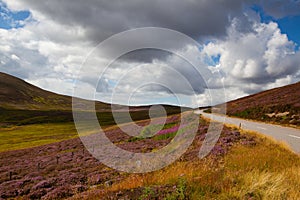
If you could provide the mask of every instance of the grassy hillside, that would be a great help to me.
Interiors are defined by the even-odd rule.
[[[72,98],[68,96],[56,94],[39,88],[20,79],[0,72],[0,107],[9,110],[72,110]],[[110,105],[105,103],[97,102],[96,106],[100,109],[110,109]],[[83,103],[86,100],[82,100]]]
[[[275,143],[267,138],[259,136],[253,133],[243,132],[234,128],[225,127],[217,143],[210,154],[205,159],[199,160],[198,153],[208,130],[208,122],[201,118],[194,141],[185,154],[168,167],[154,172],[142,174],[130,174],[117,171],[102,164],[97,160],[86,150],[78,136],[73,122],[70,97],[59,95],[42,90],[13,77],[4,74],[10,84],[2,83],[1,99],[0,110],[0,199],[137,199],[141,200],[156,199],[163,200],[184,199],[297,199],[300,195],[300,157],[287,149],[284,145]],[[166,146],[179,131],[180,115],[180,108],[172,106],[164,106],[169,116],[161,131],[153,137],[143,139],[130,136],[122,131],[115,123],[108,104],[98,102],[97,115],[101,125],[105,127],[105,134],[116,146],[129,151],[139,153],[153,152]],[[130,113],[133,120],[140,125],[146,125],[149,121],[148,106],[143,107],[132,107]],[[94,134],[98,132],[91,127],[86,134]],[[124,118],[121,123],[126,123],[128,119]],[[54,104],[59,99],[62,104]],[[120,110],[119,116],[126,114]],[[297,108],[297,102],[292,105]],[[65,104],[65,108],[60,107]]]
[[[300,157],[294,154],[281,145],[254,134],[225,127],[217,144],[209,156],[201,160],[197,157],[208,127],[207,122],[201,120],[195,140],[186,153],[172,165],[158,171],[144,174],[131,174],[120,172],[105,166],[95,159],[86,150],[78,138],[73,138],[74,128],[69,124],[62,124],[53,126],[33,125],[7,129],[5,135],[15,135],[14,139],[10,138],[1,138],[2,146],[13,147],[10,151],[0,152],[0,198],[7,199],[131,199],[147,200],[152,199],[182,199],[271,199],[297,199],[299,195],[300,177]],[[106,134],[114,144],[129,151],[144,153],[154,151],[161,148],[170,142],[174,136],[173,129],[179,122],[179,115],[168,118],[167,124],[164,128],[165,137],[155,137],[142,140],[134,140],[117,127],[112,127],[106,130]],[[49,142],[44,145],[36,144],[45,140]]]
[[[0,127],[4,127],[12,125],[27,125],[32,124],[55,123],[73,122],[72,107],[72,97],[57,94],[43,90],[20,79],[0,72]],[[95,102],[96,112],[102,126],[115,125],[111,111],[111,106],[112,105],[100,102]],[[148,111],[150,107],[148,106],[142,106],[138,107],[130,107],[132,120],[141,120],[149,118]],[[180,107],[164,105],[168,115],[178,113],[182,110]],[[81,99],[78,99],[78,104],[83,105],[82,109],[85,110],[84,105],[89,101]],[[120,109],[119,116],[125,115],[122,110],[123,106],[118,105],[116,106]],[[121,122],[129,122],[125,120]]]
[[[232,101],[227,103],[227,111],[228,115],[257,120],[280,123],[281,124],[287,124],[300,125],[300,82],[298,83],[266,91],[256,94],[239,99]]]
[[[17,126],[34,124],[55,123],[60,123],[73,122],[73,118],[72,111],[68,110],[53,110],[55,111],[47,110],[20,110],[6,109],[0,108],[0,127],[7,127],[17,125]],[[98,119],[101,126],[106,126],[115,125],[114,118],[110,110],[105,111],[98,111],[97,114]],[[149,107],[141,110],[130,111],[130,114],[133,121],[140,120],[149,119]],[[176,114],[181,112],[181,109],[178,107],[169,106],[165,106],[166,111],[167,115]],[[131,119],[127,119],[127,114],[121,111],[117,112],[118,116],[121,123],[126,123],[131,121]],[[160,116],[158,111],[157,117]]]

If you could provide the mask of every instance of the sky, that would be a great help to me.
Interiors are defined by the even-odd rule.
[[[191,107],[213,105],[276,87],[282,86],[300,81],[300,0],[215,0],[189,0],[185,1],[163,0],[146,1],[142,0],[115,1],[97,0],[45,0],[41,1],[31,0],[0,0],[0,71],[18,77],[47,90],[62,94],[71,95],[108,102],[133,105],[154,104],[173,104]],[[132,49],[112,60],[113,56],[121,50]],[[151,48],[131,49],[134,46],[146,45]],[[162,46],[164,48],[152,48]],[[153,29],[148,27],[158,27]]]

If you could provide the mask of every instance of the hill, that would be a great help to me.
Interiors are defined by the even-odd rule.
[[[58,94],[44,90],[26,82],[25,81],[7,74],[0,72],[0,107],[7,109],[30,110],[72,110],[72,97]],[[97,102],[98,108],[106,109],[110,109],[110,104],[100,103],[102,102]]]
[[[0,72],[0,126],[12,125],[21,125],[46,123],[69,122],[73,122],[72,109],[72,97],[58,94],[44,90],[13,76]],[[97,101],[95,103],[98,119],[105,125],[114,125],[114,120],[111,111],[111,104],[109,104]],[[150,106],[141,106],[137,107],[130,107],[131,116],[133,120],[140,120],[149,118],[148,112],[144,112],[149,110]],[[168,115],[169,114],[179,113],[182,109],[180,107],[164,105]],[[81,99],[77,99],[78,106],[84,110],[91,110],[86,107],[88,100]],[[124,110],[122,105],[114,105],[118,109],[120,113],[125,115]],[[128,119],[124,117],[124,124]]]
[[[259,136],[232,128],[224,127],[217,143],[208,156],[204,159],[198,159],[200,149],[205,141],[209,124],[206,120],[200,119],[194,140],[185,153],[172,164],[160,170],[141,174],[120,172],[103,164],[88,151],[82,143],[72,122],[72,112],[70,108],[70,97],[59,95],[45,91],[13,77],[5,76],[10,84],[2,80],[1,93],[0,116],[0,199],[254,199],[297,199],[299,195],[299,171],[300,161],[299,157],[281,146]],[[167,145],[171,144],[175,136],[185,135],[189,138],[190,134],[179,134],[185,132],[189,133],[199,115],[188,114],[187,119],[193,123],[180,127],[182,119],[180,114],[169,116],[161,131],[152,137],[148,138],[138,138],[128,135],[118,126],[110,126],[115,123],[109,110],[98,111],[100,123],[106,125],[105,133],[109,140],[119,148],[134,153],[151,153],[165,150]],[[131,117],[138,124],[145,127],[151,120],[142,120],[149,118],[147,110],[149,106],[143,107],[131,107]],[[164,106],[169,114],[180,111],[179,107],[169,106]],[[92,138],[100,131],[91,127],[86,136]],[[66,110],[54,102],[59,100],[68,108]],[[168,162],[162,157],[153,162]],[[114,152],[107,152],[107,156],[116,156]],[[99,145],[95,145],[92,149],[98,151]],[[35,98],[43,98],[43,101],[36,101]],[[4,121],[8,126],[1,125]],[[100,101],[98,105],[104,105]],[[180,145],[182,140],[178,141]]]
[[[227,103],[227,115],[251,119],[278,123],[283,124],[289,124],[300,125],[300,82],[293,84],[269,90],[252,95],[235,100]]]

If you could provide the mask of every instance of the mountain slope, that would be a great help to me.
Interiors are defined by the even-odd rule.
[[[71,110],[72,106],[72,97],[57,94],[41,89],[22,80],[18,78],[0,72],[0,108],[10,109],[33,110]],[[109,109],[110,105],[105,103],[97,102],[97,107]]]
[[[0,72],[0,126],[15,125],[22,125],[42,123],[73,122],[72,107],[72,97],[53,93],[39,88],[20,79]],[[111,110],[111,104],[104,103],[97,101],[95,105],[99,122],[105,125],[114,125],[114,119]],[[137,107],[129,107],[132,120],[139,120],[148,119],[149,115],[148,113],[150,106],[141,106]],[[77,99],[76,103],[77,103],[76,107],[86,111],[90,111],[92,105],[90,101],[82,99]],[[180,113],[181,111],[180,107],[175,106],[163,105],[168,115]],[[114,107],[118,109],[119,115],[124,119],[124,123],[129,120],[124,112],[124,106],[120,105],[114,105]],[[158,112],[157,117],[160,116],[160,112]],[[186,110],[189,108],[182,108]]]
[[[297,83],[273,89],[232,101],[227,103],[227,111],[228,115],[257,120],[277,122],[279,123],[300,125],[300,82]]]

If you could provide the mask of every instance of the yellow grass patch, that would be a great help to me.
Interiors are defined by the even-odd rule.
[[[183,179],[186,184],[185,194],[187,198],[196,200],[201,199],[292,199],[296,199],[300,197],[300,157],[292,152],[283,145],[256,134],[256,133],[243,132],[242,134],[249,134],[256,138],[256,146],[245,146],[237,143],[225,156],[218,159],[206,158],[201,160],[190,162],[182,162],[178,161],[164,169],[158,171],[145,174],[130,174],[125,178],[100,192],[87,197],[96,199],[101,197],[108,192],[115,192],[123,190],[132,190],[136,188],[143,187],[170,185],[177,185],[179,180]]]

